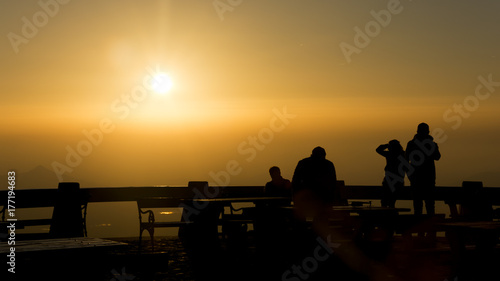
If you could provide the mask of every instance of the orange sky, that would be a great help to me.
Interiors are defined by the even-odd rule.
[[[285,177],[291,178],[296,163],[318,145],[325,147],[328,158],[335,163],[339,178],[350,184],[380,185],[383,175],[384,159],[375,153],[376,146],[395,138],[404,145],[413,137],[418,123],[427,121],[433,129],[442,129],[440,147],[443,157],[437,164],[439,185],[459,185],[464,180],[483,180],[487,186],[500,186],[499,144],[500,66],[500,20],[497,15],[500,7],[498,1],[357,1],[351,4],[332,1],[244,1],[228,10],[217,10],[213,3],[230,3],[225,1],[68,1],[45,0],[30,3],[0,2],[3,39],[0,43],[1,135],[2,170],[24,172],[41,165],[63,177],[79,180],[89,186],[117,186],[163,184],[184,185],[191,180],[207,180],[214,184],[222,181],[234,185],[259,185],[268,181],[268,167],[279,165]],[[147,89],[152,72],[168,72],[174,83],[172,90],[164,96]],[[341,44],[348,44],[359,51],[346,56]],[[79,148],[81,160],[67,156]],[[237,164],[229,174],[227,163]],[[258,144],[250,142],[255,136]]]

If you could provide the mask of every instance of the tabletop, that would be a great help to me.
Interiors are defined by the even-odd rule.
[[[99,238],[79,237],[75,237],[73,238],[49,239],[16,241],[14,245],[8,245],[7,242],[0,244],[0,253],[11,253],[11,247],[15,247],[15,253],[26,252],[55,251],[56,250],[69,250],[89,248],[98,248],[109,247],[124,246],[128,244]]]
[[[478,230],[491,230],[500,231],[500,221],[464,221],[460,222],[456,222],[442,223],[438,225],[449,228],[461,229]]]
[[[409,212],[412,210],[409,208],[396,208],[384,207],[364,206],[334,206],[333,205],[332,210],[336,211],[355,212]]]
[[[190,199],[190,201],[197,202],[226,202],[230,203],[245,202],[250,202],[271,201],[279,201],[290,200],[291,202],[291,198],[287,197],[236,197],[232,198],[206,198],[194,199]]]

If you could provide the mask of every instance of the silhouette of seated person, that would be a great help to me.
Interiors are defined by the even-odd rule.
[[[289,236],[289,210],[280,207],[290,206],[292,197],[291,184],[290,180],[283,178],[279,167],[274,166],[269,169],[271,180],[265,184],[264,197],[285,197],[289,199],[277,200],[267,200],[260,202],[255,202],[255,208],[244,208],[242,213],[247,215],[253,219],[253,224],[257,253],[263,265],[262,269],[270,276],[279,277],[283,270],[279,265],[284,261],[279,257],[284,254],[290,247]]]
[[[279,167],[274,166],[269,169],[271,180],[265,184],[264,195],[267,197],[285,197],[290,199],[278,200],[280,201],[272,200],[255,203],[256,208],[250,208],[244,209],[244,213],[249,214],[254,217],[257,216],[258,220],[257,224],[263,224],[263,222],[267,222],[272,225],[276,226],[275,220],[279,219],[285,211],[281,212],[280,209],[274,207],[287,206],[291,206],[292,192],[290,180],[283,178]]]
[[[384,207],[390,207],[394,208],[397,196],[399,192],[404,185],[404,181],[405,171],[400,167],[406,167],[406,165],[402,165],[402,161],[406,161],[405,157],[405,153],[399,141],[397,140],[391,140],[389,143],[380,145],[376,149],[377,153],[386,158],[385,175],[382,184],[382,196],[381,205]]]
[[[274,166],[269,169],[269,172],[271,177],[271,181],[267,182],[264,190],[265,196],[272,197],[286,197],[291,199],[277,202],[273,201],[268,203],[269,206],[286,205],[290,205],[291,201],[292,194],[291,181],[282,177],[280,167]]]

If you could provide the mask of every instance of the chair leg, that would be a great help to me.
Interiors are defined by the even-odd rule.
[[[147,229],[150,235],[152,248],[152,252],[154,252],[154,227],[151,227]]]
[[[145,229],[141,227],[140,229],[139,242],[139,253],[141,252],[142,246],[142,234],[144,230]]]

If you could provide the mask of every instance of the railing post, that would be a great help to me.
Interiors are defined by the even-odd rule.
[[[80,187],[78,182],[60,182],[57,190],[53,212],[52,217],[52,221],[50,229],[50,235],[55,238],[82,237],[84,236],[82,221],[80,191]]]

